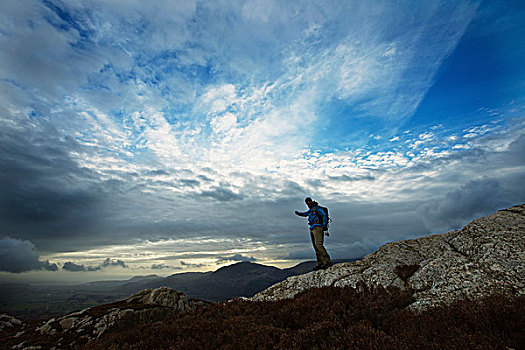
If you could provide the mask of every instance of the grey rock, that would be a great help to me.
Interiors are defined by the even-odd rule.
[[[20,326],[22,325],[22,321],[14,317],[10,316],[6,314],[0,314],[0,331],[1,331],[7,328],[11,328],[16,326]]]
[[[11,348],[12,349],[16,350],[17,349],[22,349],[22,348],[26,342],[24,342],[26,341],[22,342],[16,345]]]
[[[81,328],[87,327],[93,324],[93,321],[91,316],[86,316],[82,318],[76,323],[76,328],[79,329],[77,328],[83,329]]]
[[[36,331],[38,331],[42,334],[48,334],[50,335],[51,333],[56,334],[56,330],[53,328],[52,323],[53,323],[55,319],[54,318],[46,322],[44,322],[44,324],[39,327],[36,328]]]
[[[369,285],[395,286],[400,288],[413,290],[416,301],[410,307],[414,309],[421,309],[438,304],[449,303],[462,297],[477,298],[497,293],[505,293],[515,295],[525,295],[525,205],[519,205],[473,221],[461,230],[414,239],[385,244],[377,251],[354,263],[338,264],[328,269],[291,277],[255,295],[251,300],[257,301],[290,298],[301,292],[311,288],[325,286],[356,286],[361,281]],[[404,266],[414,266],[418,268],[412,275],[401,278],[395,270]]]
[[[148,289],[141,291],[130,297],[126,299],[126,303],[139,303],[147,305],[153,305],[164,306],[172,308],[180,311],[184,311],[190,307],[190,305],[185,294],[181,292],[179,292],[167,287],[161,287],[156,289]]]
[[[59,323],[63,330],[66,331],[71,329],[74,328],[78,319],[79,318],[73,317],[67,317],[60,320]]]
[[[120,302],[114,304],[118,307],[110,307],[100,316],[100,308],[104,309],[103,305],[96,308],[78,311],[56,319],[51,319],[42,323],[34,329],[36,333],[45,336],[60,334],[73,334],[76,341],[86,342],[99,337],[108,332],[140,324],[155,322],[191,309],[195,306],[189,302],[185,294],[165,287],[155,289],[146,289]],[[65,347],[73,347],[75,343],[69,343]]]
[[[56,344],[56,348],[73,348],[97,338],[108,332],[117,331],[137,325],[163,320],[194,308],[198,303],[190,302],[185,294],[163,286],[163,288],[143,290],[124,300],[111,304],[99,306],[72,313],[62,317],[45,321],[36,326],[30,327],[23,332],[18,332],[17,337],[31,333],[32,340],[28,342],[23,342],[17,345],[13,349],[37,348],[41,344],[40,339],[47,342],[50,336],[55,336],[59,339]],[[21,321],[6,315],[0,315],[0,321],[3,326],[14,325],[24,325]]]

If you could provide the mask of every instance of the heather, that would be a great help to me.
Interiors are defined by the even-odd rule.
[[[410,291],[395,288],[367,287],[362,284],[355,288],[347,287],[341,288],[331,287],[315,288],[297,295],[294,299],[275,301],[252,302],[240,300],[204,306],[192,311],[161,322],[133,328],[117,333],[109,334],[89,344],[86,349],[297,349],[467,349],[523,349],[525,342],[523,331],[525,324],[525,297],[495,295],[476,300],[458,300],[448,305],[438,306],[419,312],[405,308],[414,301]]]

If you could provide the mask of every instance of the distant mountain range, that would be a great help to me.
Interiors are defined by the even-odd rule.
[[[179,273],[163,278],[155,275],[136,277],[115,286],[115,291],[128,295],[149,288],[169,287],[175,290],[184,292],[189,298],[213,301],[221,301],[241,296],[249,297],[266,288],[289,277],[310,272],[317,263],[313,261],[307,261],[290,268],[283,269],[250,262],[241,262],[224,267],[212,272],[199,272]],[[337,260],[335,263],[356,261],[354,260]],[[98,284],[106,282],[96,282],[91,284]]]
[[[303,274],[310,271],[316,265],[316,261],[307,261],[290,268],[283,269],[250,262],[242,262],[223,267],[213,272],[199,272],[177,273],[164,278],[156,275],[138,276],[122,281],[99,281],[78,285],[66,285],[50,284],[46,285],[24,284],[6,284],[0,290],[0,313],[6,313],[24,318],[46,318],[60,316],[73,311],[119,300],[144,289],[152,288],[167,287],[183,292],[191,299],[201,299],[215,302],[230,299],[236,297],[250,297],[274,284],[282,281],[291,276]],[[335,263],[350,262],[356,259],[336,260]]]

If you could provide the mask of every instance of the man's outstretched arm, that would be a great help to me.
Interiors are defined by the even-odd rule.
[[[303,212],[295,211],[295,214],[299,216],[305,217],[308,216],[309,211]]]

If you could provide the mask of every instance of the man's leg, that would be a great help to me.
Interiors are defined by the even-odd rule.
[[[323,264],[322,258],[318,249],[318,248],[314,234],[314,230],[310,230],[310,232],[312,244],[316,254],[317,263],[317,267],[321,267]]]
[[[324,232],[322,227],[316,227],[312,230],[312,234],[314,242],[314,247],[317,256],[318,266],[328,267],[333,265],[332,261],[323,244],[324,242]]]

